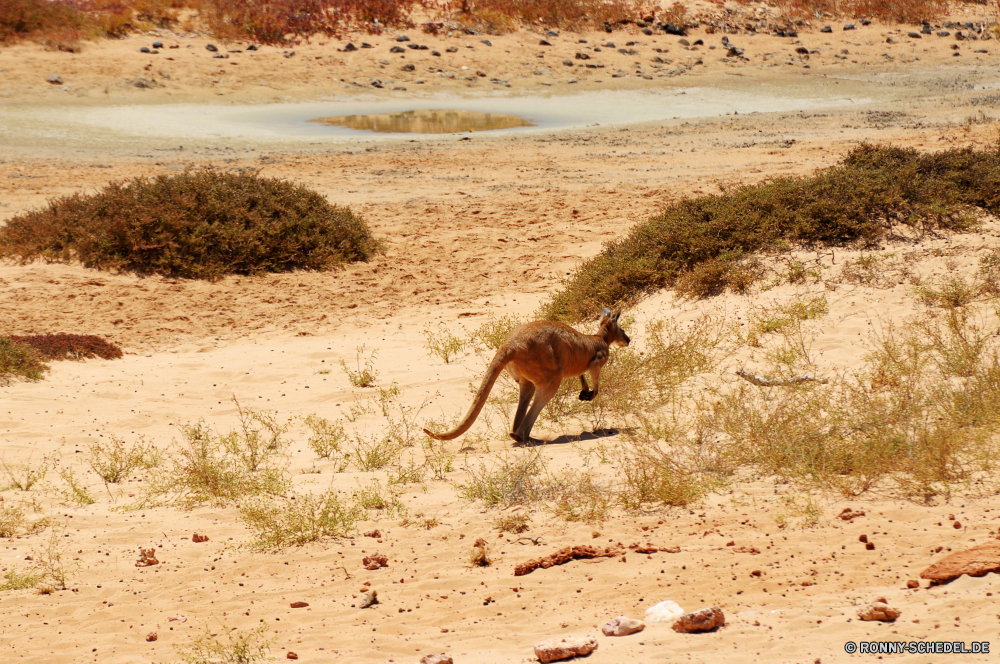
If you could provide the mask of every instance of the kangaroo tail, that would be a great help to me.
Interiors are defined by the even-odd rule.
[[[444,433],[435,433],[425,428],[424,433],[437,440],[452,440],[465,433],[473,424],[482,410],[493,387],[498,377],[512,358],[513,352],[507,348],[501,348],[495,355],[488,368],[485,376],[475,396],[472,404],[467,414],[461,423],[454,430]]]

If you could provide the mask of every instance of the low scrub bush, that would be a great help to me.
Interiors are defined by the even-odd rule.
[[[539,453],[527,453],[519,455],[507,454],[494,456],[488,464],[481,460],[476,468],[470,463],[466,464],[468,483],[458,485],[459,495],[467,501],[479,500],[487,507],[508,507],[533,503],[544,498],[546,492],[542,477],[545,467]]]
[[[288,475],[288,458],[283,452],[286,443],[282,437],[288,426],[278,424],[270,414],[239,408],[241,427],[224,435],[213,431],[202,421],[181,427],[183,442],[178,451],[151,474],[145,484],[144,495],[134,507],[169,502],[191,505],[207,502],[220,505],[255,496],[283,494],[291,485]]]
[[[649,4],[637,0],[458,0],[449,4],[446,14],[464,26],[494,33],[509,32],[524,24],[542,25],[554,28],[575,29],[634,21],[642,16]]]
[[[73,40],[95,32],[96,26],[90,18],[71,3],[46,0],[3,0],[0,4],[0,44],[21,39],[53,40]]]
[[[323,196],[300,185],[252,174],[226,174],[204,171],[111,183],[95,195],[76,194],[52,200],[47,207],[13,217],[0,231],[0,255],[26,262],[37,259],[60,262],[75,260],[96,269],[207,279],[217,279],[229,274],[251,275],[300,269],[326,270],[346,262],[368,260],[379,248],[364,221],[347,208],[330,205]]]
[[[865,144],[853,149],[839,164],[807,177],[782,177],[760,184],[741,186],[718,195],[708,195],[675,203],[632,229],[627,237],[607,244],[599,255],[581,265],[540,311],[545,318],[570,322],[595,318],[604,306],[626,305],[659,288],[683,286],[684,292],[702,296],[730,288],[731,277],[744,283],[744,264],[754,253],[783,250],[793,246],[878,245],[898,223],[917,228],[966,229],[976,224],[974,208],[1000,213],[1000,148],[982,151],[962,147],[938,153],[919,153],[915,150]]]
[[[268,623],[264,623],[248,631],[228,627],[224,624],[215,630],[209,627],[189,646],[178,647],[178,652],[184,664],[247,664],[274,659],[267,655],[276,637],[268,636]]]
[[[306,417],[304,421],[313,433],[306,443],[319,458],[325,459],[335,462],[335,472],[340,472],[347,468],[347,455],[345,451],[345,444],[347,440],[347,435],[342,424],[338,421],[332,422],[314,414]]]
[[[94,335],[60,334],[52,334],[25,336],[11,336],[10,340],[27,345],[36,350],[39,355],[46,360],[52,361],[71,360],[81,361],[85,359],[97,358],[107,360],[123,358],[123,354],[120,348],[114,344]]]
[[[341,359],[340,362],[342,369],[347,376],[352,386],[357,387],[369,387],[374,386],[378,376],[378,371],[374,366],[374,361],[377,356],[377,350],[373,350],[364,361],[363,366],[361,358],[364,352],[364,345],[356,348],[356,370],[350,369],[345,360]]]
[[[128,446],[125,441],[109,433],[109,441],[92,443],[88,448],[88,462],[91,468],[106,484],[113,483],[119,483],[140,468],[151,468],[158,464],[161,458],[159,450],[149,443],[147,443],[141,435],[135,444]]]
[[[260,497],[247,499],[240,506],[240,518],[254,534],[252,544],[256,548],[276,548],[285,546],[300,545],[327,537],[343,537],[350,533],[361,514],[358,507],[341,502],[335,490],[331,489],[322,494],[300,494],[279,503]]]
[[[33,381],[41,380],[49,368],[40,353],[28,344],[14,340],[9,337],[0,336],[0,386],[5,386],[18,379]]]
[[[861,18],[877,19],[897,23],[918,24],[923,21],[938,18],[947,11],[947,0],[774,0],[773,5],[788,18],[801,19],[811,19],[825,15],[836,17]]]

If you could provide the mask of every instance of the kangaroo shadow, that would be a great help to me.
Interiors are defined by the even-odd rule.
[[[605,429],[599,429],[592,432],[583,432],[579,434],[567,434],[561,435],[551,440],[545,440],[532,437],[525,443],[514,442],[514,447],[533,447],[541,445],[557,445],[568,444],[593,440],[597,440],[618,435],[622,433],[629,433],[635,430],[630,428],[626,429],[609,428]]]

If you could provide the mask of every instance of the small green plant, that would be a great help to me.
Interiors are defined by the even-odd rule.
[[[247,497],[284,493],[290,485],[287,468],[288,458],[283,452],[286,442],[282,437],[288,425],[279,425],[272,415],[238,407],[242,427],[223,435],[213,432],[203,421],[180,426],[183,439],[180,449],[164,465],[153,472],[145,483],[143,496],[132,508],[165,502],[176,502],[191,506],[205,502],[221,505]]]
[[[470,501],[479,500],[487,507],[525,505],[544,499],[545,487],[541,477],[545,467],[539,451],[517,455],[509,453],[494,455],[489,465],[480,460],[478,469],[470,463],[466,464],[468,479],[467,483],[458,485],[458,494],[464,499]]]
[[[425,471],[424,467],[416,465],[414,461],[411,459],[406,465],[400,464],[394,467],[390,472],[387,480],[390,485],[399,484],[418,484],[423,482]]]
[[[422,444],[424,459],[423,467],[430,471],[432,479],[443,481],[447,479],[447,474],[455,471],[454,462],[456,455],[453,453],[449,453],[446,449],[444,441],[437,441],[428,437]]]
[[[80,564],[70,559],[69,545],[63,543],[63,536],[65,532],[65,526],[53,528],[48,541],[40,550],[36,551],[33,557],[33,573],[37,574],[38,580],[35,586],[42,592],[50,592],[55,589],[63,590],[67,588],[70,576],[79,569]]]
[[[14,379],[21,379],[31,381],[40,381],[49,369],[38,352],[29,345],[15,341],[6,336],[0,336],[0,386],[9,385]]]
[[[88,446],[89,457],[88,462],[93,471],[98,474],[106,484],[118,484],[140,467],[148,469],[158,464],[161,458],[160,452],[151,443],[147,443],[142,435],[132,446],[127,446],[124,440],[112,434],[108,434],[109,442],[95,442]]]
[[[56,466],[58,460],[53,456],[43,456],[40,464],[33,466],[29,464],[19,467],[11,467],[4,461],[0,459],[0,466],[8,479],[7,489],[14,489],[22,491],[30,491],[38,483],[44,479],[48,472]]]
[[[957,274],[945,277],[935,284],[929,283],[922,284],[915,288],[915,292],[925,304],[953,309],[966,307],[979,298],[982,292],[982,286],[975,284],[971,284]]]
[[[427,349],[429,355],[440,357],[447,364],[450,360],[465,349],[468,344],[468,342],[452,334],[442,322],[436,331],[425,329],[423,332],[426,338],[425,348]]]
[[[529,529],[530,519],[527,513],[519,509],[498,515],[491,524],[500,532],[506,532],[516,534],[523,533]]]
[[[374,361],[377,356],[377,350],[373,350],[365,360],[363,367],[361,361],[365,346],[356,347],[356,371],[351,370],[343,359],[340,360],[341,367],[348,378],[352,386],[362,388],[373,386],[377,380],[378,372],[374,367]]]
[[[307,444],[319,458],[328,459],[335,463],[335,472],[341,472],[346,469],[348,462],[344,451],[344,447],[347,440],[347,435],[340,421],[330,421],[313,414],[306,417],[304,421],[313,433],[308,440]]]
[[[382,437],[376,435],[369,437],[359,435],[354,437],[349,460],[360,470],[365,471],[377,470],[391,465],[397,462],[401,451],[399,446],[388,436]]]
[[[240,506],[240,518],[254,534],[252,546],[256,548],[275,548],[300,545],[327,537],[342,537],[351,532],[360,515],[358,508],[341,502],[335,490],[331,489],[322,494],[300,494],[280,502],[257,497],[243,501]]]
[[[40,584],[42,580],[42,576],[33,568],[29,568],[22,572],[12,568],[6,572],[4,576],[5,580],[3,584],[0,584],[0,591],[10,591],[34,588]]]
[[[14,504],[10,501],[2,501],[0,505],[0,538],[10,538],[25,534],[30,534],[44,529],[48,524],[48,519],[45,518],[32,522],[27,518],[27,509],[25,503]]]
[[[387,518],[405,516],[408,511],[399,499],[401,490],[397,486],[390,485],[384,488],[377,479],[373,479],[367,486],[359,488],[352,493],[352,499],[357,507],[364,510],[372,510],[380,512]]]
[[[268,625],[266,622],[251,630],[247,631],[230,628],[223,624],[216,633],[209,628],[190,645],[178,648],[179,655],[185,664],[250,664],[271,659],[268,655],[275,638],[267,635]]]
[[[795,518],[797,526],[802,529],[814,527],[819,523],[823,513],[822,508],[811,495],[802,496],[792,495],[782,496],[782,501],[788,513],[780,513],[775,516],[775,522],[779,529],[783,529],[792,525]]]
[[[583,473],[567,471],[558,476],[550,478],[548,492],[551,498],[550,511],[556,516],[571,522],[577,521],[592,524],[601,523],[608,518],[615,502],[615,496],[611,486],[607,483],[600,482],[594,474],[587,472]]]
[[[499,349],[513,331],[525,322],[521,317],[514,315],[504,315],[496,319],[491,312],[488,320],[473,332],[469,342],[477,350],[486,349],[495,351]]]
[[[79,507],[95,503],[96,499],[89,492],[85,485],[83,485],[70,468],[62,468],[58,471],[60,476],[66,484],[66,488],[60,490],[60,494],[64,502],[68,504],[72,504]]]

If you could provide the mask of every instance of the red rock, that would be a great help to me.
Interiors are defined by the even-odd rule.
[[[607,622],[602,626],[602,633],[606,636],[625,636],[642,631],[645,627],[645,623],[640,620],[623,616],[619,616]]]
[[[907,581],[907,587],[908,589],[912,589],[919,588],[919,581],[914,579],[912,579]]]
[[[297,602],[292,602],[290,605],[291,608],[304,608],[309,606],[310,605],[306,602],[302,601],[295,601]]]
[[[617,547],[600,549],[594,546],[586,545],[581,545],[570,547],[566,547],[548,556],[523,563],[515,567],[514,576],[520,576],[525,575],[539,568],[546,569],[555,565],[560,565],[575,559],[587,559],[603,557],[615,557],[622,553],[622,549]]]
[[[953,528],[957,529],[961,529],[962,528],[962,524],[958,521],[955,521],[953,524]]]
[[[365,568],[369,570],[376,570],[382,567],[388,567],[388,560],[386,556],[375,551],[371,556],[364,557],[362,562]]]
[[[740,546],[735,548],[734,551],[736,553],[748,553],[752,555],[756,555],[760,554],[760,550],[755,547]]]
[[[883,602],[875,602],[857,611],[859,618],[865,621],[870,621],[893,622],[901,615],[900,611],[887,605]]]
[[[451,656],[444,653],[438,654],[428,654],[421,658],[420,664],[453,664],[453,660]]]
[[[208,536],[201,535],[194,533],[192,537],[192,541],[196,543],[206,542],[210,540]]]
[[[153,642],[157,641],[158,637],[157,633],[155,632],[151,632],[144,638],[148,642]]]
[[[296,660],[299,658],[297,654],[289,650],[286,654],[286,659],[292,660]]]
[[[869,542],[866,534],[861,534],[859,537],[859,542],[865,543]]]
[[[949,555],[926,569],[920,574],[921,578],[928,579],[935,585],[953,580],[964,574],[974,577],[980,577],[992,572],[1000,572],[1000,542],[993,542]]]
[[[860,511],[854,512],[851,507],[846,507],[837,517],[843,520],[850,521],[859,517],[865,516],[865,511]]]
[[[159,561],[155,557],[155,549],[140,549],[140,558],[135,564],[136,567],[144,567],[158,565]]]
[[[876,545],[872,542],[867,542],[866,545],[866,550],[874,550]]]
[[[672,627],[675,631],[682,633],[693,633],[709,631],[725,625],[725,620],[723,612],[717,607],[710,607],[682,615],[675,621]]]
[[[382,535],[380,531],[378,529],[365,533],[364,534],[365,537],[378,538],[382,537]]]
[[[556,638],[541,642],[534,646],[534,651],[539,660],[544,663],[566,659],[589,654],[598,648],[598,641],[592,637],[565,637],[563,638]]]

